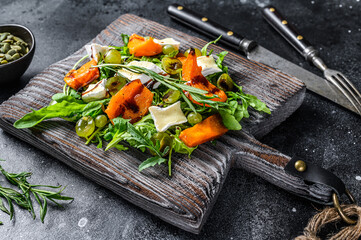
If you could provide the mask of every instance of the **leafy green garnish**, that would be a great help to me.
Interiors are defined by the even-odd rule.
[[[226,111],[219,111],[220,114],[222,118],[223,123],[226,128],[230,130],[241,130],[242,128],[241,124],[237,120],[235,116]]]
[[[139,165],[138,170],[141,171],[149,167],[155,166],[157,164],[159,165],[167,161],[165,158],[157,156],[153,156],[155,157],[151,157],[146,160]]]
[[[126,56],[131,56],[131,55],[129,51],[128,45],[129,41],[129,35],[125,34],[121,34],[122,42],[123,40],[124,46],[120,48],[122,49],[121,51],[121,55]]]
[[[189,147],[182,142],[179,138],[180,132],[181,132],[181,128],[178,127],[177,126],[175,135],[173,135],[174,138],[172,144],[173,145],[172,148],[176,153],[187,154],[190,158],[191,153],[198,147]]]
[[[12,220],[14,213],[14,203],[23,208],[28,210],[32,215],[35,220],[36,216],[34,210],[32,201],[31,196],[32,195],[38,203],[40,207],[40,218],[43,223],[45,218],[47,211],[48,201],[54,202],[57,206],[62,207],[57,201],[60,200],[67,201],[71,201],[75,198],[61,195],[62,191],[66,188],[61,186],[41,185],[32,185],[26,180],[33,174],[29,172],[23,172],[18,174],[14,173],[9,173],[3,169],[0,164],[0,170],[1,172],[11,184],[19,188],[19,191],[13,189],[0,186],[0,210],[9,215]],[[9,208],[10,209],[6,208],[1,198],[1,197],[7,200]],[[55,191],[41,189],[44,188],[61,189],[57,191]]]
[[[213,50],[213,49],[208,53],[207,54],[207,49],[209,46],[209,45],[217,43],[221,38],[222,36],[221,34],[216,40],[209,42],[201,49],[202,56],[207,56],[212,54]]]
[[[86,105],[84,102],[84,104],[75,102],[71,102],[67,101],[63,100],[65,101],[48,106],[36,111],[31,112],[25,115],[14,123],[14,127],[19,129],[32,127],[45,120],[48,119],[59,117],[65,117],[69,116],[74,113],[78,113],[82,112],[82,111]]]
[[[223,65],[223,63],[225,56],[229,53],[226,51],[222,51],[221,53],[217,54],[217,58],[218,57],[216,61],[217,66],[221,69],[223,73],[228,73],[228,67]]]
[[[32,127],[47,119],[55,118],[60,117],[66,117],[71,116],[77,113],[80,113],[84,116],[90,115],[95,116],[101,112],[102,105],[110,101],[107,99],[86,103],[73,97],[64,95],[61,93],[54,95],[54,99],[61,101],[43,108],[36,111],[33,111],[25,115],[14,123],[14,127],[19,129]]]

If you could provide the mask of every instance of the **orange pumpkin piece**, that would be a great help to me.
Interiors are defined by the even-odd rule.
[[[132,34],[129,39],[128,46],[130,54],[134,54],[135,57],[148,56],[153,56],[162,53],[162,46],[159,44],[155,43],[151,37],[147,39],[143,37],[136,34]]]
[[[73,69],[68,72],[64,78],[64,82],[65,81],[67,85],[76,90],[87,85],[94,80],[96,80],[100,76],[98,67],[96,68],[90,67],[97,65],[97,63],[93,58],[92,60],[88,62],[82,66],[78,69],[77,70]]]
[[[112,97],[107,108],[104,112],[108,115],[109,119],[113,119],[121,115],[125,119],[131,119],[131,122],[135,122],[138,120],[148,112],[148,108],[151,106],[153,98],[153,93],[149,90],[142,84],[140,80],[134,80],[126,85]]]
[[[229,130],[223,125],[222,118],[219,114],[214,114],[206,119],[190,128],[186,129],[181,132],[179,136],[180,140],[184,142],[188,147],[194,147],[201,144],[215,139],[221,136]]]
[[[179,57],[176,58],[181,61],[182,65],[184,65],[187,58],[183,56]]]
[[[202,68],[197,65],[197,57],[195,53],[194,49],[191,49],[183,65],[182,74],[183,80],[188,82],[186,82],[186,84],[196,88],[204,90],[208,92],[207,96],[213,96],[215,93],[218,97],[213,98],[209,100],[216,101],[224,102],[227,100],[227,96],[224,91],[223,91],[219,89],[211,83],[201,74]],[[204,105],[194,100],[193,99],[190,95],[191,94],[186,93],[187,97],[195,104]],[[205,106],[210,107],[207,103]]]

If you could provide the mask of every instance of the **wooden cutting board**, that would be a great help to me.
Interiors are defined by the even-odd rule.
[[[244,87],[245,92],[256,96],[266,103],[273,113],[267,116],[251,111],[251,117],[243,122],[243,131],[232,131],[219,139],[216,145],[208,144],[201,145],[190,158],[180,155],[174,155],[172,171],[172,177],[168,177],[166,164],[145,170],[141,173],[137,170],[140,163],[149,156],[134,148],[127,151],[110,150],[106,152],[93,145],[88,146],[84,145],[84,140],[78,137],[74,130],[74,124],[59,119],[47,121],[31,129],[19,130],[14,128],[12,124],[32,109],[39,109],[49,104],[52,95],[62,91],[64,76],[77,60],[86,54],[84,47],[68,57],[50,66],[33,78],[25,88],[5,102],[0,107],[0,125],[4,130],[41,149],[78,171],[88,178],[113,191],[129,201],[172,224],[190,232],[199,233],[216,200],[231,166],[240,166],[257,173],[264,172],[272,177],[272,172],[249,161],[242,162],[242,159],[252,160],[253,156],[264,160],[263,162],[275,168],[281,168],[288,162],[289,158],[258,142],[255,138],[262,137],[283,121],[297,109],[302,102],[306,87],[298,80],[264,65],[252,62],[234,53],[228,53],[225,62],[233,79]],[[121,45],[120,33],[146,35],[158,38],[171,37],[181,42],[181,51],[191,47],[201,48],[206,42],[155,22],[126,13],[113,22],[92,41],[104,45]],[[216,54],[224,50],[217,46],[211,46]]]

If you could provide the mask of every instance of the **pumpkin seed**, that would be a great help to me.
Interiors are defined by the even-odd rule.
[[[14,49],[11,49],[6,53],[12,56],[16,53],[18,52]]]
[[[15,53],[12,57],[11,59],[12,61],[16,60],[20,58],[20,54],[19,53]]]
[[[0,35],[0,41],[2,41],[7,38],[8,34],[9,35],[11,34],[7,32],[3,33]]]
[[[9,43],[5,43],[3,47],[2,46],[2,51],[3,53],[7,53],[10,49],[10,44]]]
[[[12,57],[11,55],[7,54],[5,54],[5,57],[7,61],[10,61]]]
[[[18,51],[22,51],[22,48],[20,46],[14,45],[9,46],[12,48],[10,49],[13,49],[17,51],[18,53]]]
[[[4,53],[0,53],[0,58],[6,57],[5,56],[5,54]]]
[[[9,62],[6,60],[2,60],[0,63],[1,64],[5,64]]]

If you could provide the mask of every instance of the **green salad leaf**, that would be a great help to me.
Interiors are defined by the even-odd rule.
[[[151,157],[146,160],[140,164],[138,170],[141,171],[147,168],[155,166],[157,164],[159,165],[167,161],[168,160],[162,157],[156,156],[153,157]]]
[[[212,54],[213,50],[213,49],[208,53],[207,54],[207,49],[209,46],[209,45],[217,43],[221,38],[222,36],[221,34],[216,40],[209,42],[201,49],[202,56],[207,56]]]
[[[48,119],[60,117],[66,117],[71,115],[75,113],[81,113],[86,105],[85,103],[78,103],[73,101],[71,102],[63,100],[59,103],[45,107],[36,111],[33,111],[27,114],[20,119],[18,120],[14,123],[14,127],[19,129],[28,128],[32,127],[45,120]]]
[[[223,73],[228,73],[228,67],[223,65],[223,62],[225,57],[228,53],[228,51],[222,51],[221,53],[217,54],[217,58],[218,57],[216,61],[217,66],[221,69]]]
[[[223,110],[219,111],[219,112],[222,118],[223,123],[226,128],[230,130],[241,130],[242,128],[241,124],[239,122],[234,115],[231,114],[226,111],[221,111]]]

